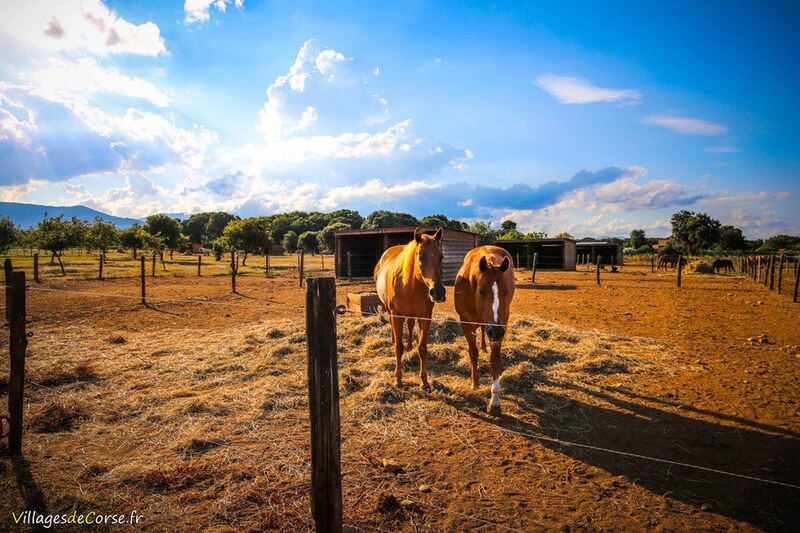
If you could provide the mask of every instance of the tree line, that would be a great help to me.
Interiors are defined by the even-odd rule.
[[[379,210],[363,217],[355,210],[341,209],[329,213],[296,211],[266,216],[243,218],[224,212],[206,212],[194,214],[183,220],[163,214],[148,216],[143,223],[121,229],[98,216],[90,224],[79,219],[45,215],[35,228],[24,230],[16,227],[8,217],[0,217],[0,254],[15,246],[43,250],[51,253],[51,264],[57,261],[64,273],[61,257],[65,250],[79,248],[99,251],[102,258],[110,250],[121,248],[131,250],[135,259],[140,251],[153,252],[163,260],[164,253],[184,252],[192,243],[211,248],[218,259],[226,249],[243,252],[245,264],[249,253],[264,253],[277,244],[290,253],[302,249],[308,252],[330,251],[335,247],[335,231],[351,229],[372,229],[421,226],[426,227],[442,226],[476,233],[481,245],[503,240],[548,238],[545,232],[519,232],[516,221],[504,220],[496,230],[491,222],[479,221],[470,224],[439,214],[429,215],[419,219],[407,213]],[[800,251],[800,237],[778,235],[766,240],[746,240],[740,229],[720,222],[706,214],[682,210],[672,216],[672,233],[668,246],[658,251],[687,253],[692,256],[705,251],[716,254],[753,251],[764,252],[781,250]],[[646,237],[644,230],[634,229],[626,241],[616,238],[602,239],[615,244],[624,244],[627,253],[651,253],[659,239]],[[553,237],[574,239],[566,231]],[[584,237],[583,241],[598,241],[592,237]]]

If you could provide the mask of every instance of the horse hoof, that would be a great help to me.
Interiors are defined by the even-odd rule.
[[[395,383],[396,387],[402,387],[403,385],[402,378],[396,378],[396,382]]]
[[[497,405],[498,406],[490,405],[489,405],[487,410],[488,414],[492,415],[493,416],[501,416],[502,414],[501,406]]]
[[[473,382],[472,385],[472,390],[477,390],[479,387],[479,383],[477,382]]]
[[[431,391],[431,387],[428,382],[423,382],[420,387],[422,391],[426,392],[430,392]]]

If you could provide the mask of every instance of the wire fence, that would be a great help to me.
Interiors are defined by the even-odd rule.
[[[597,452],[627,457],[639,460],[697,470],[724,476],[793,489],[800,489],[800,485],[684,462],[670,460],[639,453],[598,446],[557,438],[547,435],[520,431],[498,426],[499,430],[506,433],[568,447],[587,449]],[[771,346],[708,341],[692,339],[659,338],[643,336],[622,335],[594,330],[588,331],[565,327],[552,321],[548,321],[534,314],[516,315],[517,322],[533,320],[546,325],[550,330],[573,334],[594,336],[615,340],[642,341],[661,344],[683,344],[717,346],[729,349],[777,349]],[[219,301],[190,298],[173,298],[148,296],[149,301],[187,308],[190,306],[239,307],[267,312],[276,309],[291,311],[290,319],[300,320],[305,306],[270,303],[257,304],[234,301]],[[138,295],[110,292],[85,291],[36,286],[30,286],[26,288],[33,293],[62,295],[72,297],[97,298],[115,298],[123,300],[140,300]],[[439,513],[450,514],[483,525],[510,531],[520,530],[494,521],[443,507],[434,502],[406,494],[401,497]],[[211,439],[212,443],[223,444],[234,453],[258,461],[262,461],[264,455],[241,448],[247,445],[275,444],[275,437],[271,434],[268,438],[226,438],[219,440]],[[456,315],[430,317],[393,315],[398,318],[422,321],[460,321]],[[61,393],[58,389],[33,381],[28,382],[34,387],[55,394]],[[183,366],[175,370],[190,380],[199,380],[196,374]],[[306,482],[308,478],[307,467],[294,473],[297,482]],[[353,316],[384,316],[381,312],[356,312],[344,311]],[[147,365],[154,362],[134,353],[129,353],[129,357]],[[247,432],[251,428],[244,426],[229,428],[231,433]],[[140,421],[154,429],[163,430],[163,426],[156,422]],[[496,324],[480,322],[461,322],[469,324],[488,327]],[[278,323],[267,319],[260,322],[261,327]],[[148,440],[149,436],[143,436],[134,442],[140,443]],[[141,458],[134,458],[127,462],[141,462]],[[253,328],[239,328],[240,332],[249,331]]]

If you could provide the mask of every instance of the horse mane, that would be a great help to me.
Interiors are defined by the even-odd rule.
[[[418,244],[415,239],[407,244],[401,254],[403,269],[403,281],[404,285],[410,285],[416,269],[416,261],[415,261]]]

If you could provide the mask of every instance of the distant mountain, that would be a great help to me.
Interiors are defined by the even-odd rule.
[[[92,222],[98,216],[107,221],[115,224],[118,228],[123,229],[129,227],[136,222],[141,224],[142,220],[113,216],[81,205],[71,206],[52,206],[10,202],[0,202],[0,216],[8,216],[14,224],[24,229],[36,226],[44,217],[46,212],[48,216],[64,215],[68,220],[74,216],[83,221]]]

